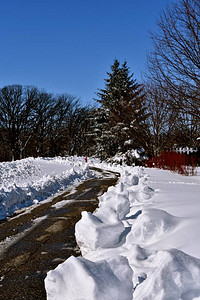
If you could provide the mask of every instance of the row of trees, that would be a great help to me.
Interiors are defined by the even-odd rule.
[[[111,73],[107,73],[108,77],[105,81],[105,89],[100,90],[97,94],[99,98],[100,108],[95,111],[93,126],[94,130],[91,136],[96,141],[95,145],[97,153],[103,158],[112,156],[119,151],[126,152],[128,149],[142,147],[147,151],[149,155],[156,155],[160,152],[166,149],[171,149],[175,147],[194,147],[198,145],[197,139],[200,135],[200,17],[200,4],[199,0],[180,0],[167,8],[160,16],[158,23],[158,32],[152,33],[153,49],[149,55],[147,60],[148,68],[148,72],[142,85],[139,85],[133,78],[133,74],[129,74],[129,72],[126,61],[121,67],[117,59],[111,67]]]
[[[35,87],[24,87],[20,85],[4,86],[0,91],[0,139],[1,143],[0,152],[0,157],[1,161],[8,160],[14,160],[29,156],[48,156],[81,154],[80,151],[84,151],[85,145],[84,130],[87,126],[88,107],[81,107],[79,100],[72,96],[66,94],[57,96],[39,90]]]
[[[133,74],[129,74],[129,69],[126,62],[121,66],[117,59],[111,67],[111,72],[107,73],[108,77],[105,81],[105,89],[101,89],[97,94],[98,98],[96,102],[100,103],[100,107],[91,112],[89,132],[87,134],[90,143],[89,154],[97,155],[103,159],[114,156],[117,152],[129,154],[131,149],[139,149],[143,148],[148,156],[154,156],[167,149],[171,149],[175,147],[196,147],[198,143],[197,139],[200,135],[200,130],[199,115],[193,114],[179,103],[180,107],[178,109],[174,104],[173,99],[171,99],[171,92],[164,89],[159,85],[149,80],[141,85],[136,82],[133,78]]]
[[[53,95],[39,90],[35,87],[24,87],[20,85],[6,86],[0,90],[0,160],[18,159],[29,156],[82,155],[94,155],[104,159],[113,156],[118,153],[126,153],[132,149],[144,148],[147,154],[151,156],[155,155],[167,148],[172,148],[177,145],[183,147],[196,147],[197,139],[200,135],[200,18],[200,5],[199,0],[180,0],[161,14],[158,24],[158,32],[152,35],[154,47],[148,58],[148,72],[143,83],[139,84],[130,72],[126,62],[122,64],[116,59],[111,67],[111,71],[107,73],[105,81],[105,88],[98,91],[96,100],[98,104],[96,108],[82,107],[78,99],[69,95]]]
[[[101,89],[97,94],[98,108],[81,107],[79,100],[72,96],[66,94],[57,96],[41,91],[34,87],[23,87],[19,85],[6,86],[0,90],[0,157],[1,161],[21,158],[31,156],[82,155],[94,155],[103,159],[111,157],[118,153],[128,153],[132,149],[145,149],[147,155],[152,156],[157,154],[167,148],[172,148],[176,145],[183,147],[192,147],[196,146],[199,129],[198,117],[181,109],[174,109],[169,94],[156,84],[138,84],[130,73],[126,61],[121,65],[116,59],[105,81],[105,89]]]

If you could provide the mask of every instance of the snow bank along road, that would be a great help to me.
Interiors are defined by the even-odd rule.
[[[108,192],[99,197],[99,206],[94,213],[83,211],[81,220],[76,224],[75,231],[76,240],[81,250],[82,257],[76,257],[72,256],[62,263],[54,270],[48,272],[45,282],[48,300],[79,300],[129,300],[133,299],[150,300],[183,300],[200,299],[200,180],[200,176],[187,177],[161,170],[123,167],[121,171],[121,179],[115,187],[109,187]]]
[[[0,299],[9,300],[13,299],[18,300],[46,299],[46,293],[44,287],[44,280],[48,270],[54,268],[60,263],[67,259],[71,255],[80,255],[80,252],[76,245],[74,234],[74,225],[80,218],[80,214],[82,210],[94,211],[97,205],[97,196],[107,190],[108,186],[116,183],[117,177],[113,173],[107,172],[101,172],[86,170],[91,175],[93,171],[100,177],[90,179],[81,184],[76,184],[76,188],[69,189],[58,196],[42,202],[35,201],[34,205],[25,209],[23,213],[0,222]],[[60,163],[53,162],[54,167],[54,173],[57,172],[56,180],[49,175],[51,183],[51,190],[56,191],[55,183],[58,182],[57,188],[61,186],[61,181],[65,175],[62,168],[61,176],[58,175],[60,167]],[[21,186],[18,190],[21,194],[26,189],[31,190],[31,185],[26,182],[22,187],[21,176],[16,179],[16,172],[10,171],[13,175],[17,186]],[[47,161],[40,160],[40,170],[52,172],[52,165]],[[77,179],[81,173],[76,175],[73,169],[72,177]],[[33,188],[32,193],[34,197],[38,196],[36,189]],[[74,180],[70,181],[68,176],[64,181],[68,183],[74,183]],[[17,167],[18,172],[25,174],[28,170],[21,170]],[[43,189],[42,196],[47,195],[48,190]],[[29,166],[29,172],[31,177],[33,167]],[[35,177],[38,181],[40,175],[35,172]],[[17,205],[22,207],[23,203],[18,201]],[[35,184],[41,192],[39,183]],[[7,200],[4,195],[4,201],[9,204]],[[46,176],[39,182],[44,182]],[[29,203],[34,199],[33,197],[29,199]],[[19,164],[26,164],[25,160]],[[69,166],[64,166],[68,170]],[[52,183],[54,181],[54,188]]]
[[[93,177],[92,173],[84,162],[84,159],[80,157],[68,157],[64,158],[60,157],[54,158],[29,158],[18,161],[0,163],[0,220],[14,213],[17,209],[21,209],[37,203],[59,192],[64,190],[69,186],[73,184],[77,184],[81,181]]]

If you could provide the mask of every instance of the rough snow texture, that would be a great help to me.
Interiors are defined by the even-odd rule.
[[[74,158],[70,157],[66,158],[56,157],[58,158],[31,158],[20,160],[20,161],[0,163],[0,219],[3,219],[16,211],[16,210],[35,204],[64,189],[68,186],[80,180],[86,179],[92,176],[92,173],[91,173],[82,159]]]
[[[178,223],[178,218],[175,217],[171,215],[164,211],[156,209],[144,209],[134,222],[130,232],[127,236],[127,243],[132,243],[142,245],[146,245],[151,244],[159,240],[164,236],[165,236],[176,228],[176,226]]]
[[[80,299],[95,300],[93,299],[102,300],[109,300],[113,299],[118,300],[129,300],[132,292],[132,272],[129,266],[127,259],[121,256],[118,256],[107,260],[99,261],[95,263],[84,258],[80,257],[76,258],[72,256],[62,264],[61,264],[54,270],[49,272],[48,276],[45,280],[45,287],[47,291],[47,299],[56,300],[60,299],[65,300],[76,300]]]
[[[118,299],[123,300],[129,299],[146,300],[200,299],[200,222],[199,218],[200,212],[200,176],[186,177],[161,170],[146,169],[136,168],[118,168],[121,173],[121,177],[116,187],[110,187],[106,193],[99,198],[99,208],[92,214],[83,211],[81,220],[76,224],[75,235],[83,256],[78,258],[71,257],[54,270],[49,272],[45,280],[45,285],[47,293],[47,299],[96,300]]]
[[[171,299],[181,299],[185,300],[194,299],[199,299],[200,295],[200,260],[190,256],[179,250],[173,249],[174,250],[162,251],[158,251],[154,254],[148,255],[145,259],[141,260],[141,264],[142,268],[148,269],[151,271],[143,278],[147,278],[142,283],[138,285],[133,294],[133,299],[146,299],[150,300]]]
[[[116,247],[120,240],[120,236],[124,230],[124,226],[122,222],[117,217],[114,210],[109,210],[109,217],[105,214],[104,216],[100,214],[100,218],[94,214],[86,212],[82,212],[82,219],[77,223],[75,228],[76,230],[76,239],[78,244],[81,249],[82,253],[87,253],[92,250],[99,248],[103,248]]]

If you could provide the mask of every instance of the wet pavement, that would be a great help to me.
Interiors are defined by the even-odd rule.
[[[44,280],[48,271],[53,269],[72,255],[79,256],[80,252],[76,244],[74,233],[74,227],[81,216],[81,211],[87,210],[93,212],[98,205],[97,197],[104,193],[110,185],[115,185],[118,179],[118,174],[94,169],[99,172],[101,177],[88,180],[81,184],[72,191],[67,191],[55,198],[50,202],[41,204],[24,214],[24,213],[18,215],[0,223],[0,299],[5,300],[20,300],[25,299],[27,300],[46,299],[46,295],[44,287]],[[72,200],[74,201],[67,204],[59,201]],[[64,205],[59,208],[59,203]]]

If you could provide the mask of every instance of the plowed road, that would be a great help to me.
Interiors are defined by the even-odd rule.
[[[31,210],[29,210],[0,223],[0,299],[5,300],[20,300],[25,299],[27,300],[46,299],[46,295],[44,287],[44,279],[48,271],[52,269],[72,255],[76,256],[80,254],[74,236],[74,227],[76,223],[80,218],[81,211],[85,210],[93,212],[98,204],[97,197],[105,192],[110,185],[116,184],[119,175],[113,173],[96,169],[95,171],[99,172],[100,178],[96,178],[86,181],[78,186],[75,190],[65,192],[51,201],[37,206]],[[67,202],[66,200],[73,200]]]

